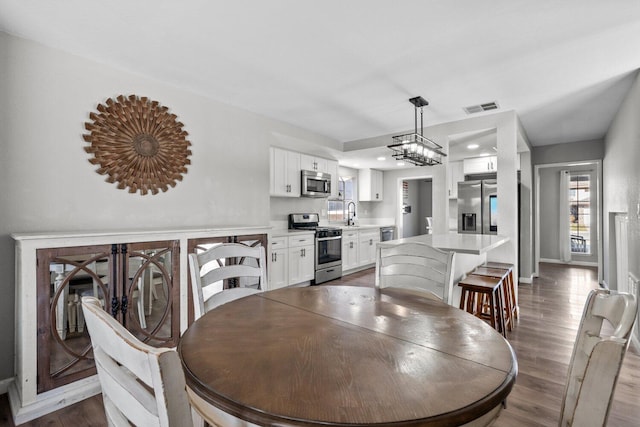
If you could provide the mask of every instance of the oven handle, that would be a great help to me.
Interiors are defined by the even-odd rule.
[[[336,237],[318,238],[315,239],[320,242],[321,241],[337,240],[342,238],[342,236],[336,236]]]

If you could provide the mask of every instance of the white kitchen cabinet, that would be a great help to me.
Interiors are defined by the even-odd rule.
[[[360,169],[358,176],[358,195],[359,201],[383,201],[383,172],[378,170],[370,169]]]
[[[477,174],[490,173],[497,172],[497,156],[488,156],[484,157],[468,158],[463,160],[463,171],[465,175],[473,174]]]
[[[270,243],[271,247],[270,254],[270,261],[268,275],[269,273],[269,290],[277,289],[288,285],[288,241],[286,237],[273,237]]]
[[[289,264],[288,273],[288,284],[291,285],[314,279],[315,271],[315,243],[313,234],[289,236],[288,243],[288,260]]]
[[[301,154],[275,147],[270,147],[270,195],[282,197],[300,197],[300,184],[301,180],[300,169]]]
[[[339,166],[337,161],[333,160],[327,160],[327,168],[326,173],[329,173],[331,176],[331,191],[330,198],[337,198],[339,191],[339,174],[338,170]]]
[[[350,270],[359,266],[358,251],[358,231],[354,230],[347,231],[343,231],[342,240],[342,265],[343,271]]]
[[[463,161],[455,161],[453,162],[449,162],[448,168],[448,195],[450,199],[457,199],[458,195],[457,194],[458,182],[464,181]]]
[[[302,170],[306,170],[327,173],[328,159],[302,154],[300,155],[301,160],[300,164]]]
[[[375,263],[376,259],[376,249],[377,245],[380,241],[380,229],[375,229],[373,230],[363,230],[359,231],[359,242],[358,262],[359,266],[369,265]]]

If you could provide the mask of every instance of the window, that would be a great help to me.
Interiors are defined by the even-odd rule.
[[[570,190],[569,194],[570,214],[571,253],[575,253],[590,254],[591,228],[591,219],[590,176],[585,174],[572,174],[570,178]]]
[[[347,214],[346,210],[349,203],[354,201],[354,187],[355,181],[353,177],[340,177],[339,180],[338,195],[339,199],[335,200],[328,200],[328,220],[331,222],[347,222]]]

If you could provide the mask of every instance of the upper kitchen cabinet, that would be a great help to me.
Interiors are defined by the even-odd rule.
[[[301,177],[300,173],[301,167],[301,154],[296,152],[285,150],[275,147],[270,147],[270,195],[282,197],[300,197],[300,187]]]
[[[358,177],[358,195],[359,201],[383,201],[383,172],[378,170],[370,169],[360,169]]]
[[[326,173],[329,173],[331,176],[331,191],[330,198],[337,198],[339,195],[339,184],[338,161],[332,160],[327,160],[327,168]]]
[[[464,175],[477,174],[490,173],[497,172],[497,156],[487,156],[485,157],[468,158],[463,160],[463,169]]]
[[[458,186],[458,182],[464,181],[463,161],[454,161],[448,163],[448,195],[450,199],[457,199],[458,196],[457,191]]]
[[[327,166],[328,160],[323,158],[316,157],[304,154],[301,154],[300,157],[301,170],[308,170],[318,172],[328,173]]]

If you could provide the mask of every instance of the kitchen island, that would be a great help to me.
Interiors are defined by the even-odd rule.
[[[509,241],[509,237],[498,235],[445,233],[441,234],[427,234],[406,238],[389,241],[381,244],[388,245],[413,242],[424,243],[441,250],[455,252],[453,271],[453,280],[454,286],[449,291],[447,301],[450,305],[457,306],[460,300],[460,290],[457,284],[465,275],[479,265],[487,261],[487,256],[494,249]]]

